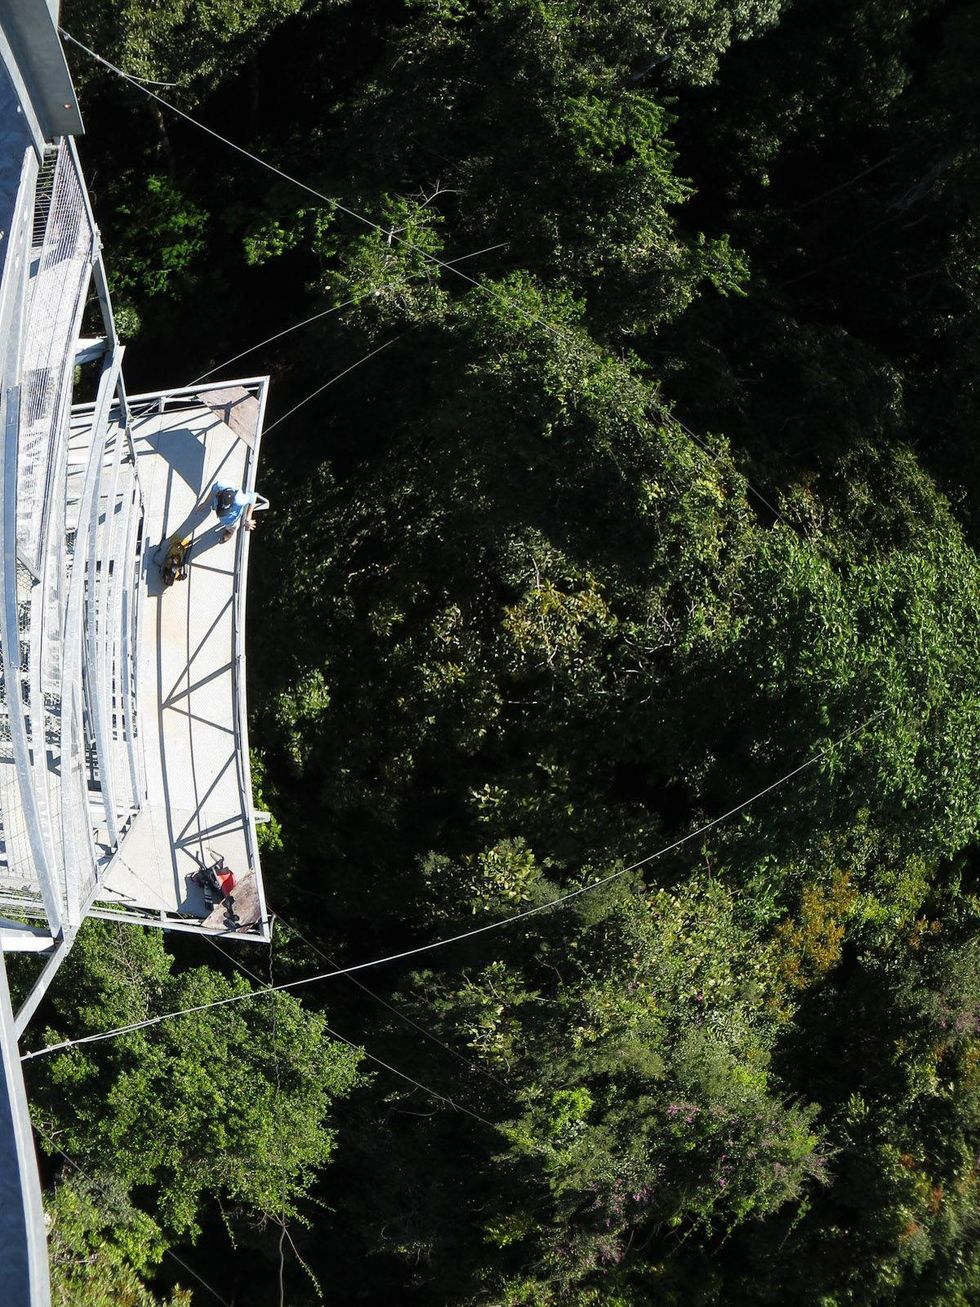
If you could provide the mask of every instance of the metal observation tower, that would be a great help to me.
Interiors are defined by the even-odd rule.
[[[83,127],[57,30],[57,0],[0,0],[0,673],[0,1296],[5,1307],[48,1304],[48,1272],[38,1176],[17,1043],[86,916],[98,916],[164,928],[268,941],[269,927],[257,849],[246,732],[244,626],[249,532],[222,541],[208,497],[215,481],[253,490],[268,378],[252,378],[129,397],[126,390],[99,238],[73,140]],[[36,954],[36,979],[16,1013],[12,1010],[2,955],[14,951]],[[170,539],[191,540],[187,577],[166,589],[159,564]],[[223,859],[236,882],[229,896],[207,890],[193,876]]]

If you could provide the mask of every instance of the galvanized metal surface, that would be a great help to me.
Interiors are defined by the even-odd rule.
[[[82,134],[84,129],[67,64],[56,27],[58,5],[42,3],[38,0],[0,0],[0,59],[7,68],[38,148],[57,136]]]
[[[3,956],[0,951],[0,1294],[4,1307],[48,1307],[50,1300],[46,1236],[36,1158]]]
[[[21,365],[22,389],[18,459],[17,538],[19,558],[39,577],[41,558],[50,510],[57,502],[52,476],[58,465],[56,445],[66,429],[76,348],[96,244],[96,230],[85,199],[85,190],[75,153],[66,142],[49,152],[50,182],[37,188],[27,322],[24,331],[24,352]],[[42,168],[41,180],[49,180]]]
[[[17,557],[16,518],[20,421],[22,409],[22,370],[31,274],[30,246],[37,168],[30,151],[24,158],[15,229],[10,235],[17,243],[9,248],[0,285],[0,330],[4,346],[0,392],[2,424],[0,431],[0,650],[4,676],[0,705],[0,809],[3,831],[3,863],[0,887],[20,893],[35,905],[40,901],[52,929],[59,926],[63,909],[44,840],[40,812],[33,786],[27,720],[29,639],[23,639],[23,626],[29,616],[29,578],[22,577]]]

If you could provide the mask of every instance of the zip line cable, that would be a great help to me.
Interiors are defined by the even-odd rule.
[[[110,1198],[108,1190],[101,1185],[76,1161],[69,1155],[45,1129],[36,1122],[32,1122],[34,1128],[55,1151],[97,1191],[101,1193],[102,1197],[108,1202]],[[164,1253],[202,1285],[222,1307],[232,1307],[193,1267],[185,1262],[168,1247]],[[106,1208],[103,1213],[114,1221],[117,1215]],[[130,1209],[136,1211],[135,1206],[127,1201]],[[119,1204],[113,1201],[113,1206],[119,1208]]]
[[[486,295],[509,308],[517,310],[522,316],[553,333],[570,345],[573,339],[554,325],[532,313],[521,305],[454,266],[452,262],[443,260],[416,245],[411,241],[338,200],[329,196],[209,127],[152,90],[59,27],[59,34],[112,72],[143,93],[232,150],[382,235],[390,242],[397,242],[434,265],[452,272]]]
[[[365,1057],[423,1092],[458,1111],[465,1114],[495,1130],[497,1126],[450,1097],[420,1082],[369,1052],[364,1045],[355,1043],[324,1023],[324,1029],[334,1038],[360,1053]],[[274,992],[278,987],[266,982],[236,958],[226,952],[211,935],[205,936],[225,958],[261,986],[260,992]]]
[[[381,234],[420,255],[429,263],[452,272],[479,290],[509,307],[515,308],[524,316],[569,343],[570,338],[553,324],[531,313],[478,280],[459,270],[454,264],[463,260],[444,261],[336,199],[327,195],[219,133],[151,90],[143,82],[113,64],[63,29],[59,29],[62,36],[116,75],[194,126],[239,154]],[[458,936],[438,941],[385,958],[285,983],[275,989],[289,989],[337,975],[349,975],[355,971],[397,960],[465,939],[561,905],[580,894],[599,887],[669,852],[710,829],[785,782],[825,755],[825,750],[795,770],[725,814],[664,849],[605,878],[501,921],[488,924]],[[361,364],[390,346],[401,337],[395,337],[371,352],[342,372],[331,378],[266,428],[268,432],[326,389]],[[24,1054],[24,1060],[64,1047],[142,1028],[183,1013],[165,1014],[100,1036],[92,1036]],[[329,309],[275,335],[251,349],[259,348],[337,309]],[[710,457],[711,450],[693,431],[667,410],[663,410]],[[747,483],[752,491],[780,520],[786,521],[776,508],[751,483]],[[195,385],[229,363],[224,363],[208,371],[191,384]],[[215,1005],[241,1000],[252,995],[243,995],[220,1001]],[[249,353],[251,348],[235,356],[227,362],[233,362]],[[202,1010],[196,1007],[185,1012]],[[345,307],[354,301],[336,307]]]
[[[266,345],[270,344],[297,330],[354,304],[367,296],[357,296],[312,315],[253,345],[210,369],[188,383],[183,389],[187,389],[206,380],[222,369],[227,367]]]
[[[300,328],[371,296],[359,296],[327,309],[287,328],[225,361],[196,378],[180,389],[186,390],[204,381],[218,371],[250,353]],[[266,434],[311,400],[359,366],[394,343],[408,332],[402,332],[381,346],[369,352],[340,373],[334,376],[269,425],[265,426],[262,434]],[[510,242],[503,242],[461,256],[451,262],[457,263],[502,247]],[[393,283],[376,290],[374,295],[395,287]],[[178,391],[166,392],[155,398],[164,399]],[[137,418],[136,423],[143,419]]]
[[[599,879],[505,918],[444,938],[365,962],[281,983],[273,987],[226,998],[159,1015],[99,1033],[61,1041],[21,1055],[22,1062],[74,1047],[98,1042],[151,1027],[168,1020],[252,999],[271,992],[292,990],[325,980],[400,961],[471,939],[559,907],[582,895],[596,890],[676,850],[721,824],[828,756],[834,748],[856,735],[872,722],[884,715],[883,710],[872,715],[787,773],[727,811],[653,853]]]
[[[789,212],[796,213],[844,190],[881,168],[905,151],[893,149],[884,158],[869,166],[842,182],[794,206]]]
[[[493,1129],[499,1128],[485,1118],[441,1092],[435,1090],[389,1064],[370,1052],[362,1045],[355,1044],[340,1033],[325,1025],[326,1029],[331,1036],[362,1053],[368,1059],[437,1100]],[[440,1045],[473,1070],[474,1065],[430,1032],[375,993],[354,976],[348,976],[351,982],[430,1039]],[[212,933],[204,933],[204,937],[220,954],[261,987],[258,993],[274,992],[282,987],[265,981],[239,959],[228,953]],[[316,946],[302,936],[298,929],[286,922],[287,927],[310,948],[335,966],[336,964]],[[148,884],[134,871],[135,879],[148,890]],[[501,1081],[489,1072],[485,1073],[501,1087],[505,1087]]]
[[[457,1111],[463,1113],[491,1129],[498,1132],[500,1127],[451,1098],[432,1089],[421,1083],[370,1053],[362,1046],[356,1044],[326,1025],[324,1027],[329,1034],[363,1055],[396,1076]]]
[[[433,1089],[372,1054],[362,1045],[357,1045],[330,1027],[325,1027],[333,1037],[363,1053],[365,1057],[434,1098],[494,1129],[498,1128],[486,1119],[447,1095]],[[347,975],[348,980],[394,1014],[463,1063],[470,1070],[481,1071],[502,1088],[506,1088],[503,1082],[489,1071],[470,1061],[427,1029],[372,990],[355,976]],[[265,981],[240,960],[225,950],[213,934],[204,932],[204,937],[220,954],[261,987],[260,992],[273,992],[280,987]],[[291,923],[280,917],[297,938],[334,967],[337,963],[306,937]],[[133,870],[134,878],[147,889],[152,888]]]
[[[362,1045],[356,1045],[338,1032],[326,1027],[331,1035],[363,1053],[365,1057],[434,1098],[494,1129],[498,1128],[462,1104],[414,1079],[371,1053]],[[348,980],[394,1014],[451,1054],[471,1070],[482,1071],[501,1088],[507,1088],[500,1079],[487,1070],[470,1061],[406,1014],[377,994],[355,976],[347,976]],[[205,938],[222,956],[259,985],[263,992],[276,990],[271,978],[271,950],[270,955],[270,981],[266,981],[237,958],[222,948],[218,938],[208,932],[203,932]],[[337,963],[310,941],[291,923],[280,917],[284,923],[303,943],[333,966]],[[148,891],[152,888],[130,867],[136,880]]]

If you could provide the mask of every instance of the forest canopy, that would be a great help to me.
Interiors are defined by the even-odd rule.
[[[47,1152],[57,1302],[207,1303],[189,1264],[241,1307],[274,1301],[508,1307],[966,1306],[980,1295],[979,460],[980,4],[960,0],[395,0],[64,0],[66,31],[143,83],[125,82],[69,44],[88,131],[82,141],[133,390],[178,385],[248,350],[225,374],[273,377],[260,487],[273,504],[253,549],[248,689],[269,898],[279,916],[270,959],[236,964],[194,945],[104,924],[88,926],[41,1014],[50,1039],[86,1033],[544,910],[447,948],[339,981],[161,1025],[28,1065],[39,1143]],[[280,170],[268,171],[146,95],[146,85]],[[761,798],[661,857],[645,860],[765,790]]]

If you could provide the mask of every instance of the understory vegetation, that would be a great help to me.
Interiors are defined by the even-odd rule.
[[[433,1307],[967,1307],[980,1297],[980,553],[980,5],[974,0],[232,0],[64,0],[63,26],[99,53],[313,190],[304,190],[230,150],[69,46],[89,135],[81,140],[135,392],[181,384],[295,323],[321,315],[221,370],[224,377],[271,373],[270,423],[306,401],[264,441],[259,488],[273,501],[252,544],[248,692],[268,896],[278,916],[271,954],[243,945],[232,960],[201,942],[90,923],[34,1023],[35,1044],[93,1032],[532,915],[394,964],[163,1023],[27,1064],[46,1176],[58,1303],[200,1306],[212,1300],[189,1266],[237,1306],[418,1303]]]

